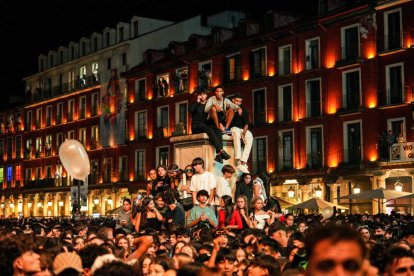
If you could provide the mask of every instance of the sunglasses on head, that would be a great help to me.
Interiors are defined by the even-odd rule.
[[[361,269],[361,264],[357,260],[349,259],[347,260],[346,260],[341,263],[337,263],[333,260],[325,260],[321,261],[318,263],[316,265],[317,270],[324,272],[328,272],[333,270],[337,265],[341,265],[345,271],[351,272],[355,272]]]

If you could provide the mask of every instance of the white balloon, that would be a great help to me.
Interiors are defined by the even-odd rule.
[[[323,209],[322,212],[322,217],[325,219],[329,219],[333,214],[333,208],[327,207]]]
[[[89,175],[90,171],[90,164],[88,155],[83,145],[79,141],[71,139],[66,139],[61,145],[59,149],[59,157],[63,165],[66,170],[74,179],[83,180]]]

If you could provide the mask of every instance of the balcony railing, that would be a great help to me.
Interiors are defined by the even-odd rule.
[[[402,86],[398,87],[395,87],[391,88],[381,91],[378,92],[379,105],[382,106],[400,104],[404,103],[404,95],[403,91]]]
[[[310,118],[317,117],[321,116],[321,107],[320,102],[315,102],[317,101],[306,104],[306,110],[307,118]]]
[[[79,110],[79,119],[84,119],[86,116],[86,110],[83,108]]]
[[[323,167],[322,166],[322,155],[320,152],[317,152],[313,153],[307,154],[307,167],[311,169],[315,169]]]
[[[278,121],[281,122],[287,122],[292,121],[292,107],[290,106],[283,107],[285,106],[281,107],[279,107],[279,116]]]
[[[136,170],[135,173],[135,180],[138,181],[145,181],[146,179],[146,174],[145,170]]]

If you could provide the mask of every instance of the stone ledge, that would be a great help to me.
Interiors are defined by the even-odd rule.
[[[208,135],[205,133],[198,133],[200,134],[195,134],[179,136],[171,137],[170,140],[171,143],[177,143],[194,141],[199,140],[208,140]],[[232,141],[232,136],[230,135],[223,135],[223,141]]]

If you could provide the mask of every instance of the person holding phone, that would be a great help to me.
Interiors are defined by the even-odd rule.
[[[118,214],[118,216],[115,229],[117,229],[122,228],[126,233],[130,233],[133,231],[134,227],[132,222],[131,201],[129,198],[124,198],[123,203],[123,208]]]

